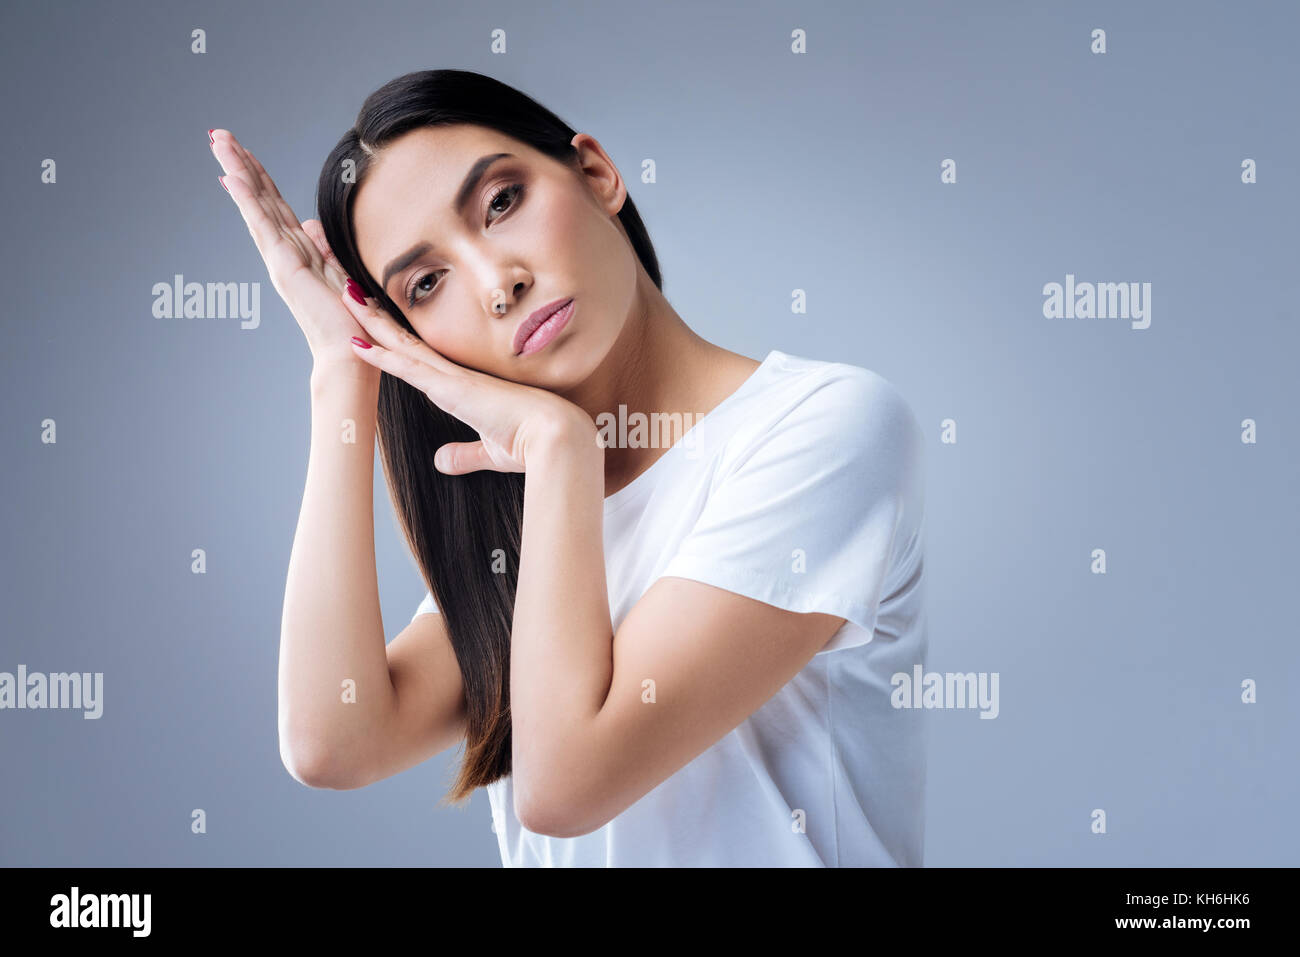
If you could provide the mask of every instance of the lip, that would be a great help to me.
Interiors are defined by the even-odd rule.
[[[551,302],[535,311],[522,321],[516,332],[513,342],[516,355],[521,355],[530,336],[550,317],[570,305],[573,301],[573,296]],[[537,348],[544,346],[547,342],[543,342]],[[530,353],[538,350],[531,348]]]

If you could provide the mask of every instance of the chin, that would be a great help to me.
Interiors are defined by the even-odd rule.
[[[533,357],[535,361],[523,375],[529,384],[558,393],[563,393],[579,386],[590,378],[602,361],[603,357],[583,350],[579,342],[568,341],[563,344],[564,348],[548,356],[549,348]]]

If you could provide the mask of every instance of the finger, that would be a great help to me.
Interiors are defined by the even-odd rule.
[[[247,167],[253,173],[261,187],[261,192],[266,202],[276,210],[286,228],[299,226],[298,218],[260,162],[246,147],[232,136],[233,143],[243,156]]]
[[[235,202],[263,259],[267,259],[268,251],[272,249],[280,234],[279,226],[269,215],[258,199],[251,186],[237,173],[227,173],[223,178],[227,190]]]
[[[447,359],[410,331],[396,322],[385,310],[380,309],[374,297],[367,297],[363,306],[345,291],[343,298],[353,316],[366,332],[368,341],[391,351],[429,365],[447,375],[468,375],[471,371]]]
[[[262,165],[244,145],[230,133],[230,141],[234,147],[240,154],[246,166],[262,190],[270,196],[280,197],[278,189]]]
[[[470,425],[474,425],[457,413],[462,407],[473,408],[471,397],[478,384],[470,377],[438,368],[407,353],[387,349],[383,345],[354,338],[350,340],[353,353],[365,362],[401,379],[421,391],[440,408]],[[360,310],[359,304],[353,301],[354,315]],[[452,365],[446,360],[438,357],[444,365]],[[343,297],[350,300],[350,295],[345,291]],[[462,367],[452,366],[464,373]]]
[[[440,447],[435,454],[434,463],[439,472],[450,475],[458,475],[487,469],[495,471],[495,466],[481,441],[449,443]]]
[[[236,176],[248,184],[256,201],[263,209],[270,220],[286,230],[292,230],[299,226],[297,218],[262,166],[227,129],[215,129],[210,132],[212,152],[229,176]]]
[[[227,131],[215,129],[210,132],[212,138],[211,149],[214,156],[223,170],[224,178],[227,183],[236,178],[241,179],[249,188],[251,192],[257,192],[252,173],[248,168],[243,158],[232,144],[232,139]]]
[[[230,156],[237,165],[238,170],[255,190],[267,198],[282,198],[274,183],[261,165],[230,131],[222,129],[214,129],[211,134],[213,139],[212,148],[219,160]]]
[[[263,257],[279,231],[278,213],[264,203],[259,182],[256,175],[248,166],[228,131],[217,129],[212,131],[212,152],[226,174],[220,178],[240,210]]]
[[[235,179],[242,181],[248,188],[246,193],[261,206],[270,219],[279,219],[279,211],[273,204],[267,202],[264,185],[257,170],[250,165],[244,152],[229,131],[215,128],[210,134],[212,138],[211,148],[214,155],[225,172],[224,181],[228,184]]]

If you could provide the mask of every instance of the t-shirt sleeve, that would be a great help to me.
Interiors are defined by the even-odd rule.
[[[414,614],[412,620],[422,614],[431,613],[440,613],[430,592],[426,594],[425,598],[421,601]]]
[[[847,624],[821,650],[865,644],[872,639],[881,603],[898,576],[912,573],[899,565],[901,555],[918,562],[923,488],[921,469],[923,434],[907,402],[890,382],[872,371],[840,363],[775,420],[728,453],[698,519],[661,574],[696,580],[795,612],[822,612],[846,619]]]

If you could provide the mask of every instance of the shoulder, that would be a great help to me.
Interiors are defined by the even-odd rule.
[[[828,362],[823,365],[813,387],[807,395],[805,412],[814,411],[834,418],[837,423],[854,425],[875,431],[904,432],[917,423],[907,399],[896,385],[873,370],[844,363]]]
[[[752,448],[770,443],[784,443],[790,447],[850,462],[868,459],[878,462],[882,455],[908,461],[918,456],[922,440],[921,427],[907,398],[894,383],[876,371],[847,363],[780,356],[779,372],[748,418],[750,428],[740,444]]]

